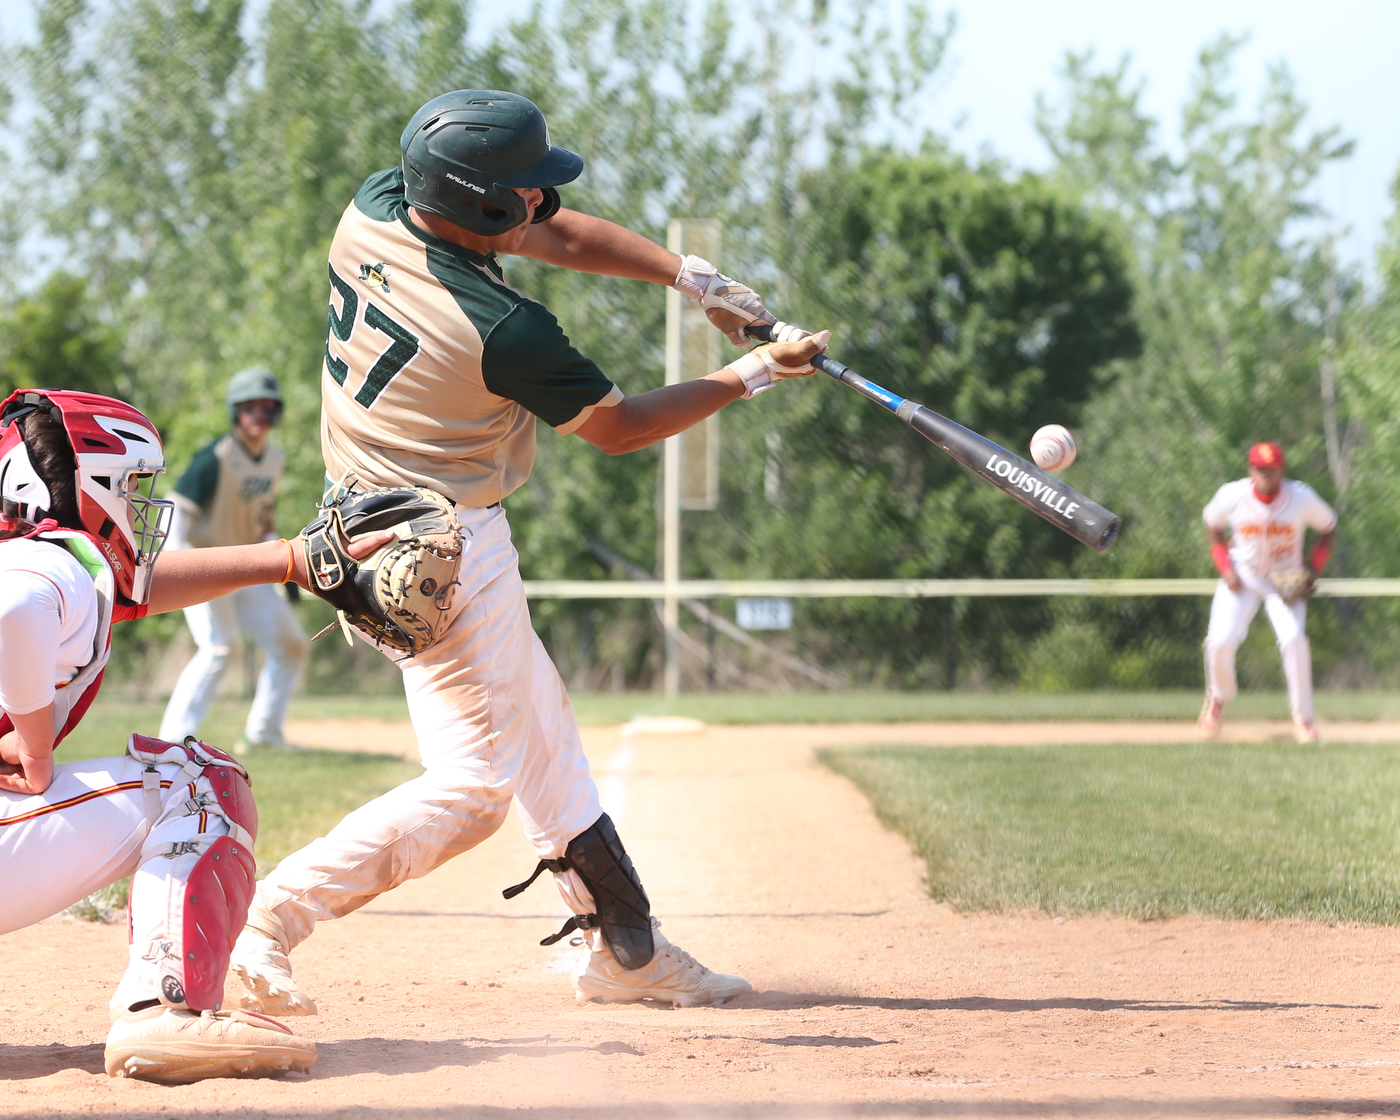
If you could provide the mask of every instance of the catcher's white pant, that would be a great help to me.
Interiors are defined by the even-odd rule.
[[[158,998],[160,970],[151,946],[181,942],[181,930],[168,928],[169,915],[180,912],[174,904],[200,855],[196,850],[170,857],[171,850],[195,838],[228,835],[228,822],[215,814],[188,811],[191,798],[215,799],[207,779],[182,777],[180,764],[158,763],[162,784],[157,809],[148,804],[142,778],[145,763],[126,755],[57,765],[51,787],[39,796],[0,791],[0,934],[15,931],[59,912],[93,892],[126,876],[133,876],[131,895],[132,938],[128,967],[111,1002],[112,1010],[122,1010],[141,1000]]]
[[[198,649],[181,674],[170,697],[157,737],[177,744],[189,735],[195,735],[218,691],[219,685],[240,635],[256,643],[266,655],[243,733],[250,742],[279,745],[285,741],[283,726],[289,702],[299,682],[309,653],[309,641],[293,609],[273,584],[248,587],[209,602],[185,608],[184,615]]]
[[[480,843],[500,827],[514,795],[528,836],[542,859],[562,857],[569,841],[594,824],[602,812],[567,694],[556,670],[532,628],[505,511],[457,507],[459,522],[469,531],[455,616],[438,644],[401,664],[411,717],[425,773],[350,813],[326,835],[283,860],[261,884],[262,897],[284,926],[291,948],[310,934],[316,921],[344,916],[406,880],[422,876],[450,858]],[[584,914],[593,910],[587,897],[569,901]]]
[[[1274,629],[1288,687],[1292,717],[1296,721],[1312,721],[1314,717],[1310,644],[1305,632],[1307,599],[1286,604],[1267,582],[1241,572],[1245,586],[1239,591],[1233,591],[1220,579],[1213,599],[1207,636],[1204,645],[1207,694],[1225,704],[1237,695],[1237,686],[1235,669],[1236,653],[1261,605]]]

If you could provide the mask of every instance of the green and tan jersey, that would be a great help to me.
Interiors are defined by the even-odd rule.
[[[286,465],[283,451],[269,442],[260,456],[253,456],[231,431],[211,442],[195,455],[174,488],[172,496],[187,517],[187,540],[195,547],[244,545],[263,541],[273,529],[277,488]]]
[[[573,432],[596,406],[616,404],[623,396],[592,362],[573,348],[553,314],[506,283],[494,255],[484,256],[435,237],[411,223],[405,202],[401,169],[378,171],[365,182],[340,220],[329,253],[331,296],[323,379],[322,447],[329,478],[338,479],[347,471],[370,485],[421,484],[472,508],[492,505],[525,483],[535,454],[535,416],[562,433]]]

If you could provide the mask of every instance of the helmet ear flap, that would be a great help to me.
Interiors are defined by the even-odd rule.
[[[560,196],[556,188],[551,186],[541,188],[544,198],[536,209],[531,224],[539,224],[548,220],[556,214],[562,206]]]

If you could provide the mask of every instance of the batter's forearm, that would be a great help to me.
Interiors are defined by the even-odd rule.
[[[609,221],[568,209],[562,209],[548,221],[531,227],[518,253],[551,264],[583,272],[642,280],[670,287],[680,269],[680,257],[645,237]]]
[[[575,433],[609,454],[623,454],[647,447],[687,429],[743,395],[744,384],[732,370],[722,369],[703,378],[666,386],[623,400],[614,406],[597,409]]]

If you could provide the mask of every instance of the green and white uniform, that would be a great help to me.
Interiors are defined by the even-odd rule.
[[[593,362],[574,349],[552,313],[508,284],[497,260],[441,240],[416,227],[408,218],[401,171],[397,167],[371,176],[341,219],[330,252],[331,303],[323,373],[322,443],[328,473],[333,479],[350,470],[369,485],[421,484],[470,508],[487,508],[525,483],[534,462],[536,416],[561,433],[574,432],[596,406],[615,404],[623,395]]]
[[[534,462],[536,417],[562,433],[574,432],[593,409],[620,401],[620,390],[571,345],[551,312],[508,285],[498,262],[436,238],[411,223],[404,200],[401,173],[396,168],[371,176],[344,213],[331,245],[328,338],[324,357],[322,439],[328,476],[355,475],[363,485],[423,485],[454,498],[466,543],[458,614],[439,643],[400,665],[425,773],[352,813],[325,837],[283,860],[259,888],[291,946],[310,935],[316,921],[345,915],[407,879],[420,876],[495,832],[515,796],[527,833],[542,858],[558,858],[571,840],[595,824],[602,812],[565,689],[531,624],[505,511],[497,504],[525,482]],[[593,900],[562,888],[577,913],[592,913]]]
[[[283,745],[286,710],[304,669],[310,643],[293,610],[274,585],[264,584],[241,589],[215,600],[185,608],[185,618],[198,648],[174,687],[161,724],[159,737],[176,744],[197,731],[215,697],[240,636],[256,643],[266,656],[243,734],[248,742],[270,745]],[[274,517],[277,489],[285,468],[285,453],[270,443],[255,457],[231,431],[219,437],[198,452],[179,479],[172,494],[176,507],[168,548],[232,546],[257,543],[274,536]]]

